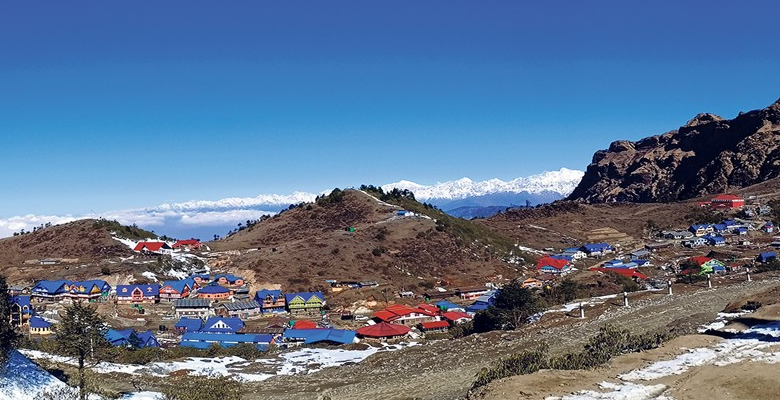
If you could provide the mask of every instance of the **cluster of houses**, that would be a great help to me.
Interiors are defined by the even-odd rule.
[[[729,235],[742,236],[747,235],[750,229],[753,229],[750,224],[740,222],[733,220],[725,220],[717,224],[693,224],[686,230],[674,230],[661,232],[661,236],[669,240],[680,240],[683,246],[691,248],[706,246],[720,247],[726,245],[726,240],[725,236]],[[774,227],[772,221],[766,221],[759,229],[766,233],[773,233]]]
[[[573,267],[572,263],[577,260],[589,257],[598,258],[615,253],[614,247],[607,243],[603,242],[601,243],[595,243],[585,244],[580,247],[568,248],[559,253],[543,257],[537,261],[536,270],[543,274],[551,274],[558,275],[565,274],[572,271]]]
[[[201,275],[195,274],[186,279],[165,281],[161,283],[118,285],[114,289],[104,280],[73,281],[63,280],[43,280],[36,283],[30,294],[32,300],[43,301],[59,301],[67,299],[75,300],[106,301],[112,299],[119,304],[133,304],[156,303],[162,300],[172,301],[193,296],[212,301],[222,301],[234,298],[240,298],[243,293],[248,299],[248,290],[244,285],[243,278],[229,274],[223,274],[217,275],[212,278],[207,274]]]
[[[178,240],[173,245],[169,245],[168,242],[160,241],[142,241],[137,243],[133,250],[136,252],[144,254],[170,254],[176,251],[196,251],[201,250],[202,244],[196,239],[188,239],[186,240]]]

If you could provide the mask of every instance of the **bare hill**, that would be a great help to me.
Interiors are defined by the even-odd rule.
[[[484,223],[491,228],[510,236],[519,243],[537,249],[552,247],[557,249],[581,244],[585,242],[596,242],[605,241],[625,247],[635,246],[648,240],[649,226],[664,228],[683,228],[690,222],[685,217],[698,210],[694,202],[687,202],[656,204],[628,203],[591,204],[568,201],[561,201],[552,204],[531,208],[512,209],[488,219]]]
[[[517,275],[517,266],[504,262],[502,254],[506,255],[506,247],[499,246],[498,242],[510,240],[474,223],[449,217],[439,211],[408,199],[394,201],[402,206],[382,201],[362,191],[348,190],[342,192],[338,200],[333,199],[333,194],[312,204],[305,204],[247,228],[225,239],[210,243],[211,249],[231,254],[226,262],[259,286],[279,284],[293,290],[328,289],[325,279],[363,281],[372,280],[389,285],[391,290],[411,290],[419,293],[437,285],[467,285],[482,284],[499,276]],[[419,213],[403,216],[397,214],[402,208],[409,210],[416,208]],[[442,217],[436,220],[425,214]]]

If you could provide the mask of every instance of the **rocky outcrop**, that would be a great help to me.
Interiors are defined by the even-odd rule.
[[[768,108],[742,113],[731,121],[712,114],[700,114],[677,130],[635,141],[616,141],[606,150],[597,151],[582,180],[568,199],[592,202],[629,201],[634,202],[664,202],[682,200],[714,193],[727,192],[780,176],[780,99]]]

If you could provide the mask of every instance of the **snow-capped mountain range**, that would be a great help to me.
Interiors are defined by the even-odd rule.
[[[85,215],[29,215],[0,218],[0,237],[6,237],[22,229],[29,231],[34,227],[48,222],[59,224],[85,218],[105,218],[129,225],[136,224],[143,228],[178,238],[193,237],[208,240],[216,234],[223,235],[240,223],[259,218],[263,215],[272,215],[294,204],[313,201],[318,194],[303,192],[295,192],[289,195],[270,194],[241,198],[234,197],[217,200],[197,200],[175,203],[166,203],[143,208],[104,212]],[[467,218],[492,215],[506,207],[530,204],[534,205],[558,200],[568,195],[579,182],[584,172],[563,168],[558,170],[509,181],[494,179],[478,182],[467,178],[430,185],[423,185],[407,181],[402,181],[382,186],[385,191],[395,188],[412,190],[418,200],[429,202],[456,216]]]
[[[413,192],[418,200],[425,201],[430,199],[443,200],[454,200],[500,193],[527,193],[531,194],[554,193],[564,197],[573,191],[584,175],[583,171],[562,168],[557,171],[550,171],[539,174],[506,181],[495,179],[484,181],[474,181],[468,178],[464,178],[448,182],[439,183],[432,185],[424,185],[404,180],[382,186],[383,190],[388,191],[394,188],[407,189]]]

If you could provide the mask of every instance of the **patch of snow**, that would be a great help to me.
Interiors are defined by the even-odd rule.
[[[134,375],[148,374],[154,376],[165,377],[178,370],[190,370],[192,375],[215,376],[230,376],[236,379],[247,381],[262,381],[277,375],[287,375],[316,372],[324,368],[339,366],[348,363],[357,363],[378,352],[394,351],[407,347],[418,345],[418,342],[408,342],[394,345],[383,343],[381,348],[371,347],[364,350],[324,349],[305,348],[280,354],[280,357],[271,359],[259,359],[251,362],[239,357],[227,357],[205,358],[192,357],[183,361],[157,362],[144,365],[132,365],[107,362],[101,362],[91,369],[98,373],[122,373]],[[27,356],[34,359],[43,359],[73,365],[77,364],[74,359],[33,350],[19,350]],[[260,363],[277,367],[276,374],[254,373],[244,373],[243,369],[255,363]],[[1,397],[0,400],[7,400]]]
[[[158,282],[158,280],[156,274],[150,271],[146,271],[141,274],[141,275],[153,282]]]
[[[138,243],[134,241],[129,239],[121,238],[114,235],[116,235],[113,231],[112,234],[112,239],[116,240],[123,244],[127,246],[132,250],[134,249],[137,244]],[[124,258],[123,261],[125,260]]]
[[[599,392],[587,390],[574,394],[561,397],[548,397],[544,400],[671,400],[672,398],[663,394],[670,388],[663,384],[646,386],[632,383],[617,383],[603,382],[598,385],[603,390],[611,390],[608,392]]]
[[[712,347],[689,349],[687,353],[680,355],[673,359],[656,362],[644,368],[634,370],[619,376],[623,381],[652,380],[667,376],[682,374],[693,367],[709,364],[720,366],[724,366],[747,360],[758,362],[773,363],[780,363],[780,352],[765,351],[777,343],[777,338],[780,338],[780,321],[775,321],[770,323],[757,325],[748,329],[743,332]]]
[[[156,392],[146,391],[138,392],[127,394],[120,398],[122,400],[158,400],[162,397],[162,393]]]
[[[166,273],[167,276],[175,278],[180,280],[182,279],[186,279],[189,275],[189,274],[183,271],[177,270],[170,268]]]
[[[516,245],[516,247],[520,250],[531,253],[540,254],[547,254],[546,252],[523,246],[519,245]]]
[[[4,366],[0,366],[0,400],[36,400],[41,398],[42,392],[46,389],[54,389],[58,387],[65,387],[67,385],[33,363],[24,355],[17,351],[12,351]]]

